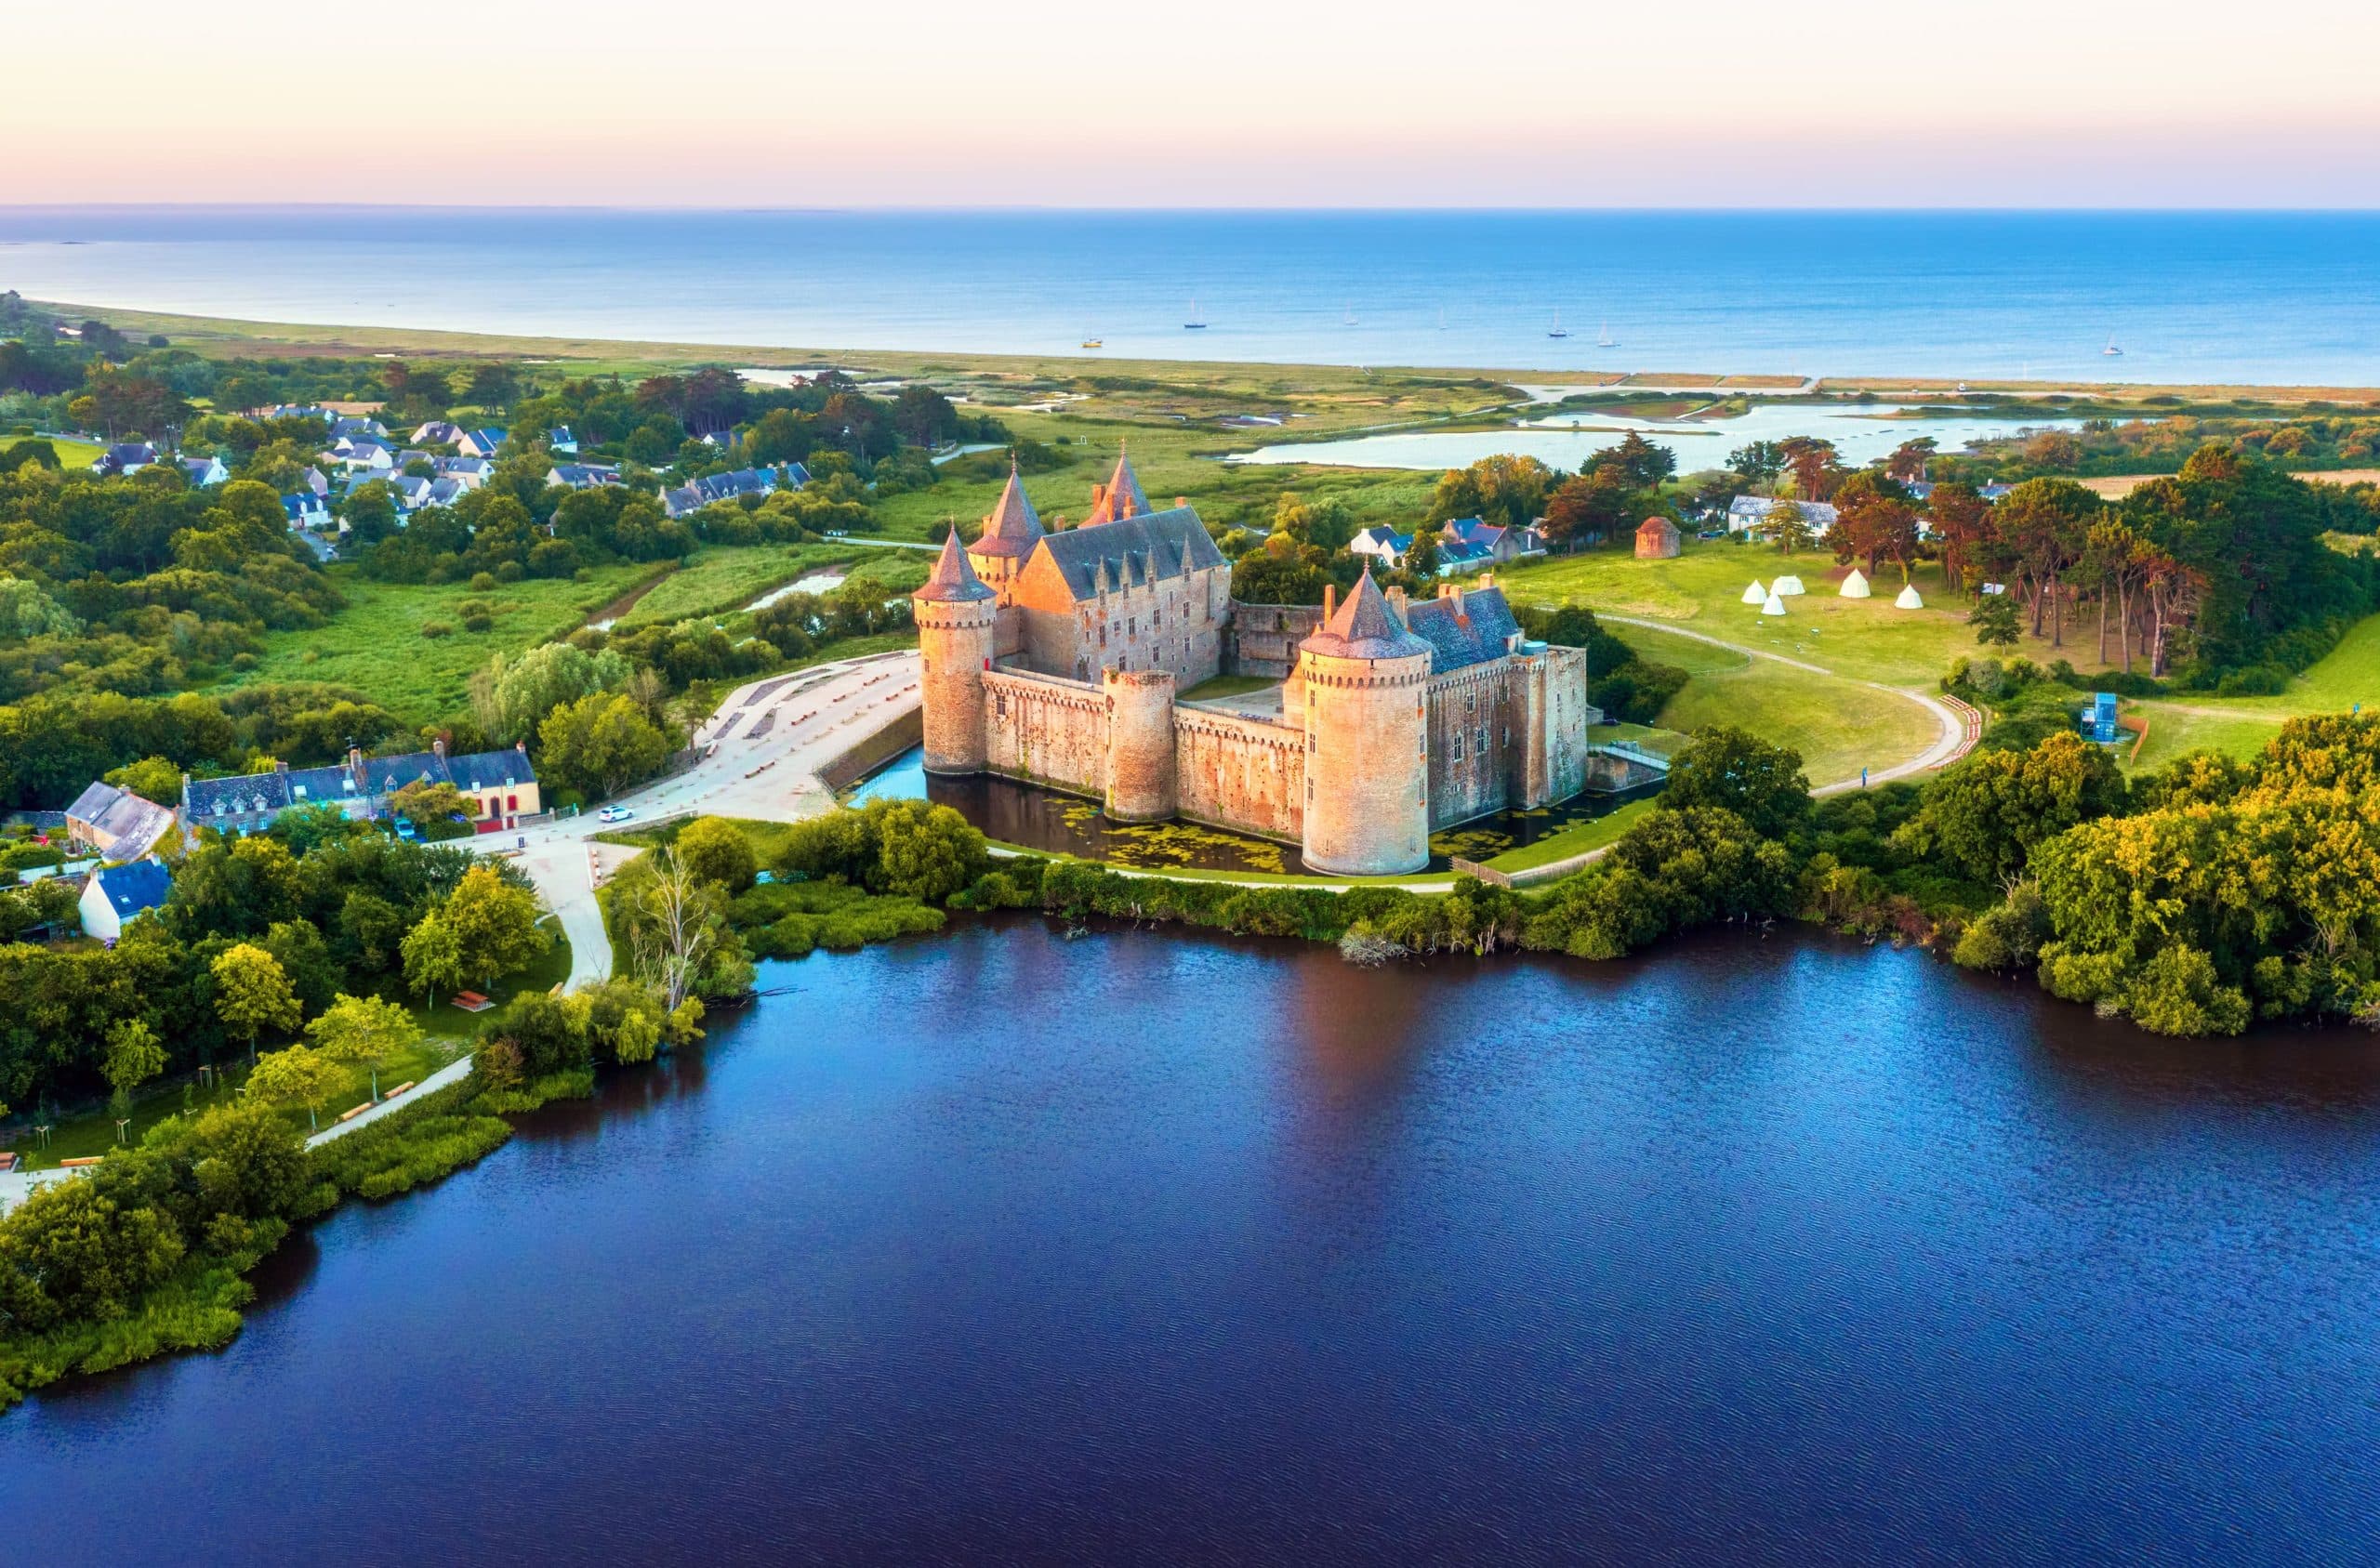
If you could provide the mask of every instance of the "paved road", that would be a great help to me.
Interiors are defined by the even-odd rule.
[[[1944,766],[1964,757],[1978,738],[1971,722],[1972,710],[1964,710],[1933,694],[1917,690],[1862,680],[1855,683],[1918,704],[1935,718],[1940,730],[1935,741],[1914,758],[1866,773],[1865,784],[1872,786]],[[1599,620],[1649,629],[1690,639],[1752,658],[1767,660],[1834,679],[1851,680],[1822,665],[1732,642],[1665,621],[1598,613]],[[1862,787],[1862,776],[1856,774],[1812,788],[1813,796],[1822,796]]]
[[[824,813],[834,805],[834,796],[818,776],[820,770],[862,740],[919,706],[918,652],[905,650],[760,679],[732,692],[695,732],[694,744],[707,753],[695,766],[613,801],[637,813],[630,825],[696,813],[791,822]],[[551,907],[573,946],[569,990],[609,978],[613,959],[594,889],[638,850],[595,842],[595,836],[613,826],[589,813],[479,840],[489,852],[519,847],[514,858]]]

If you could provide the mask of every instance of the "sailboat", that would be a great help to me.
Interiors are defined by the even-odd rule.
[[[1602,348],[1609,348],[1617,346],[1608,330],[1607,319],[1600,327],[1597,347]]]
[[[2112,336],[2102,351],[2104,356],[2112,357],[2121,357],[2123,353]]]
[[[1085,349],[1097,349],[1104,347],[1104,341],[1100,336],[1087,335],[1081,341],[1080,347]]]
[[[1358,324],[1357,318],[1351,302],[1345,308],[1343,318],[1343,325],[1352,326]]]
[[[1183,323],[1185,330],[1204,330],[1208,324],[1200,315],[1195,296],[1190,302],[1189,319]]]
[[[1554,310],[1553,323],[1547,336],[1553,338],[1565,338],[1569,335],[1561,323],[1558,307]]]

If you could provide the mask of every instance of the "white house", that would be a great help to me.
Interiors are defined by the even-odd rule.
[[[450,445],[458,442],[465,432],[459,427],[445,421],[431,421],[419,426],[412,434],[411,441],[419,445],[445,444]]]
[[[331,514],[324,497],[307,490],[282,497],[282,502],[289,525],[294,529],[327,529],[331,523]]]
[[[1375,560],[1391,568],[1401,567],[1413,541],[1413,535],[1399,534],[1387,525],[1375,525],[1357,534],[1348,547],[1351,552]]]
[[[335,442],[327,456],[346,466],[350,472],[388,473],[395,468],[395,455],[385,445],[368,437],[343,437]]]
[[[1832,526],[1837,517],[1837,509],[1831,504],[1803,501],[1784,502],[1768,497],[1738,495],[1731,500],[1727,513],[1727,529],[1730,534],[1758,533],[1765,530],[1774,507],[1788,504],[1797,506],[1813,533],[1822,534]]]
[[[563,426],[549,429],[547,443],[550,453],[573,456],[579,451],[579,442],[569,427]]]
[[[112,445],[89,466],[94,473],[132,474],[159,461],[158,450],[149,442],[124,442]]]
[[[194,488],[219,485],[229,480],[229,471],[218,456],[210,455],[204,457],[182,456],[177,460],[190,486]]]
[[[394,474],[386,480],[396,506],[401,509],[408,512],[429,504],[433,481],[419,476]]]
[[[165,864],[146,859],[121,865],[100,867],[86,880],[78,903],[83,929],[92,938],[112,944],[129,922],[165,903],[171,888],[170,876]]]
[[[493,459],[507,438],[507,431],[497,428],[483,428],[464,432],[455,441],[458,451],[463,456]]]
[[[484,458],[456,456],[433,458],[432,464],[438,477],[454,479],[465,490],[475,490],[481,487],[493,473],[493,463]]]
[[[550,486],[562,486],[576,490],[623,483],[617,468],[607,465],[558,464],[550,468],[545,482]]]

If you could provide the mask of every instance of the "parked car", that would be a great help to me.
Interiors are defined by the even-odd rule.
[[[599,821],[604,823],[615,823],[632,820],[636,814],[632,809],[616,806],[607,806],[599,811]]]
[[[408,818],[401,816],[394,819],[394,831],[400,839],[412,842],[417,838],[417,830],[415,824]]]

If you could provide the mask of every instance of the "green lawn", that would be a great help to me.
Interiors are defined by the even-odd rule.
[[[1862,768],[1880,769],[1904,762],[1924,751],[1939,731],[1929,711],[1913,702],[1855,681],[1740,655],[1672,634],[1632,626],[1616,626],[1616,633],[1646,659],[1686,667],[1691,678],[1660,713],[1660,728],[1684,734],[1711,724],[1731,725],[1802,753],[1806,775],[1814,786],[1857,778]]]
[[[827,543],[740,547],[707,546],[639,600],[618,623],[623,626],[731,613],[777,587],[827,569],[851,563],[857,553],[849,546]]]
[[[1581,603],[1595,611],[1675,623],[1708,636],[1818,665],[1841,676],[1932,690],[1955,657],[1980,653],[1965,620],[1967,606],[1944,595],[1938,567],[1921,566],[1914,581],[1929,608],[1914,612],[1895,608],[1899,573],[1888,565],[1875,580],[1873,598],[1844,600],[1836,591],[1846,572],[1824,552],[1799,552],[1788,559],[1770,547],[1689,540],[1683,555],[1668,560],[1641,560],[1619,549],[1596,550],[1505,569],[1498,576],[1516,603]],[[2045,663],[2063,656],[2081,668],[2097,668],[2096,636],[2088,625],[2069,626],[2062,649],[2029,637],[2010,652]],[[1787,614],[1772,618],[1739,600],[1754,578],[1765,586],[1786,573],[1800,576],[1807,592],[1786,598]]]
[[[1614,722],[1589,727],[1586,737],[1590,744],[1624,743],[1666,758],[1672,755],[1691,738],[1686,734],[1667,729],[1624,722]],[[1733,660],[1725,651],[1712,649],[1708,651],[1722,659]],[[1738,667],[1739,660],[1722,667]]]
[[[1488,868],[1511,874],[1547,865],[1602,847],[1618,839],[1656,804],[1648,798],[1630,802],[1610,814],[1578,824],[1533,843],[1503,852],[1484,863]]]
[[[19,443],[45,441],[51,446],[64,469],[86,468],[103,455],[106,448],[99,444],[56,438],[0,437],[0,456]]]
[[[2346,711],[2380,703],[2380,615],[2360,622],[2332,652],[2293,680],[2287,692],[2276,695],[2229,698],[2193,693],[2124,704],[2125,716],[2147,718],[2150,731],[2133,767],[2152,770],[2191,750],[2208,749],[2243,759],[2262,750],[2285,718],[2302,714]]]
[[[457,712],[468,701],[468,679],[497,652],[515,652],[566,633],[654,570],[645,564],[624,564],[590,570],[579,580],[528,579],[481,590],[462,585],[405,585],[374,582],[350,564],[328,568],[348,604],[319,629],[272,632],[255,668],[235,673],[220,685],[223,690],[258,682],[321,681],[347,687],[410,719],[430,722]],[[491,629],[475,633],[462,629],[462,602],[483,600],[494,612]],[[422,626],[440,622],[452,628],[449,636],[424,637]]]

